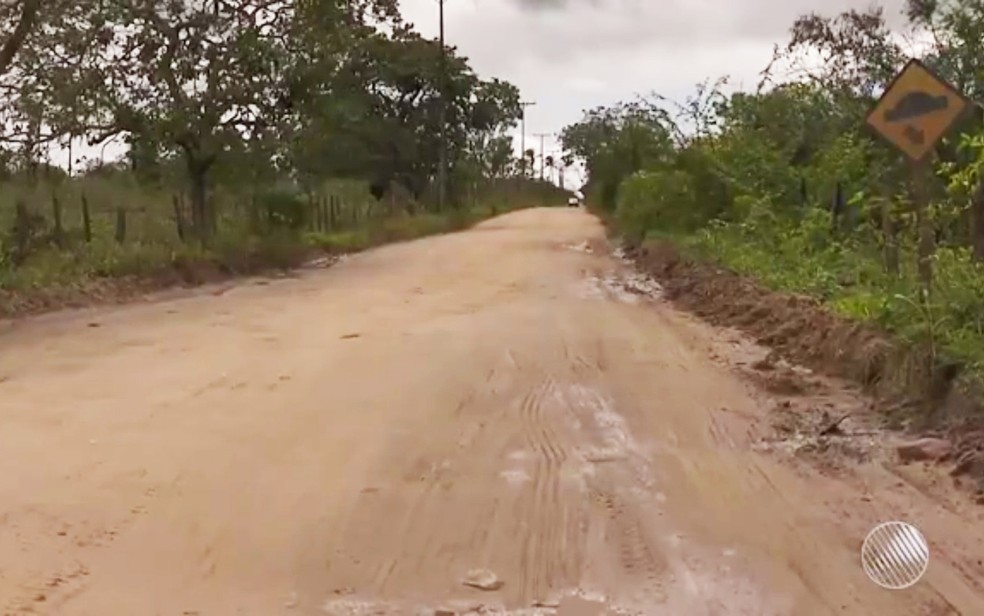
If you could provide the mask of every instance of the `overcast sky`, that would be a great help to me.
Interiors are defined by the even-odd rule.
[[[864,9],[873,3],[869,0],[445,0],[446,41],[470,59],[474,69],[483,77],[497,76],[520,87],[524,99],[537,102],[527,110],[527,147],[539,147],[539,139],[530,138],[533,133],[554,132],[577,120],[587,108],[633,98],[635,94],[655,91],[682,102],[700,81],[729,75],[733,87],[755,88],[760,71],[769,63],[774,45],[786,43],[790,26],[799,15],[815,11],[830,16],[851,8]],[[403,16],[427,36],[438,35],[438,0],[401,0]],[[891,22],[899,23],[904,0],[879,0]],[[555,140],[547,141],[548,154],[558,147]]]

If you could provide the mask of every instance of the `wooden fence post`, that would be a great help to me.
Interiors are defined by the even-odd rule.
[[[219,203],[213,194],[207,198],[206,205],[208,228],[205,235],[203,237],[210,240],[218,234],[220,221],[218,210]]]
[[[62,213],[61,204],[56,194],[52,192],[52,208],[54,228],[54,238],[56,245],[60,248],[64,248],[65,243],[64,232],[62,221]]]
[[[178,235],[180,241],[184,242],[186,241],[186,237],[183,213],[180,199],[178,195],[173,195],[172,199],[174,212],[177,235]]]
[[[249,197],[248,217],[251,228],[255,230],[260,228],[262,222],[257,193],[254,188]]]
[[[92,237],[91,216],[87,197],[83,191],[81,197],[82,213],[85,243],[91,243]]]
[[[122,207],[117,208],[115,237],[116,241],[121,244],[125,242],[126,236],[126,210]]]
[[[31,217],[26,204],[22,199],[18,198],[15,204],[15,208],[14,239],[16,251],[14,262],[18,264],[23,262],[27,257],[31,247]]]

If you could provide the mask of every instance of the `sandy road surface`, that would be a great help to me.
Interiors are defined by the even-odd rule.
[[[57,315],[20,322],[0,337],[0,614],[135,615],[414,614],[442,606],[526,609],[580,588],[629,613],[669,615],[984,614],[979,563],[984,527],[971,511],[936,504],[882,469],[869,469],[849,481],[789,468],[749,448],[765,399],[709,353],[719,334],[661,303],[628,294],[616,283],[625,267],[610,257],[576,249],[578,244],[603,237],[597,221],[581,211],[556,209],[513,213],[463,233],[382,248],[323,271],[151,304]],[[924,527],[935,553],[928,577],[913,590],[895,593],[876,589],[859,570],[857,549],[870,524],[903,515]],[[461,585],[465,573],[487,567],[505,584],[485,592]]]

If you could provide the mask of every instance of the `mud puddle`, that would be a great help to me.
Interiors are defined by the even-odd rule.
[[[647,301],[653,301],[662,298],[663,290],[660,284],[647,275],[631,270],[623,271],[619,270],[602,274],[587,274],[578,288],[578,295],[585,299],[594,299],[613,300],[621,303],[636,304]]]
[[[621,608],[612,607],[604,596],[576,590],[570,590],[524,607],[510,608],[495,600],[483,600],[476,598],[465,598],[448,601],[434,605],[414,604],[403,602],[384,602],[349,598],[329,600],[322,605],[321,611],[328,616],[405,616],[409,615],[424,616],[627,616],[631,613]]]

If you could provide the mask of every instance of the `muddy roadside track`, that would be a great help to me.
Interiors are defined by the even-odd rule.
[[[773,393],[790,396],[774,409],[774,437],[762,446],[811,457],[834,467],[847,458],[861,460],[879,456],[887,464],[945,471],[956,485],[984,505],[984,398],[962,378],[956,365],[940,361],[930,364],[926,351],[901,344],[883,330],[836,316],[814,298],[770,291],[749,278],[719,266],[686,257],[667,241],[624,248],[625,258],[661,284],[666,300],[714,325],[733,328],[754,340],[759,351],[745,351],[749,361],[731,357],[738,369]],[[850,402],[829,394],[845,387],[856,388],[866,402]]]

